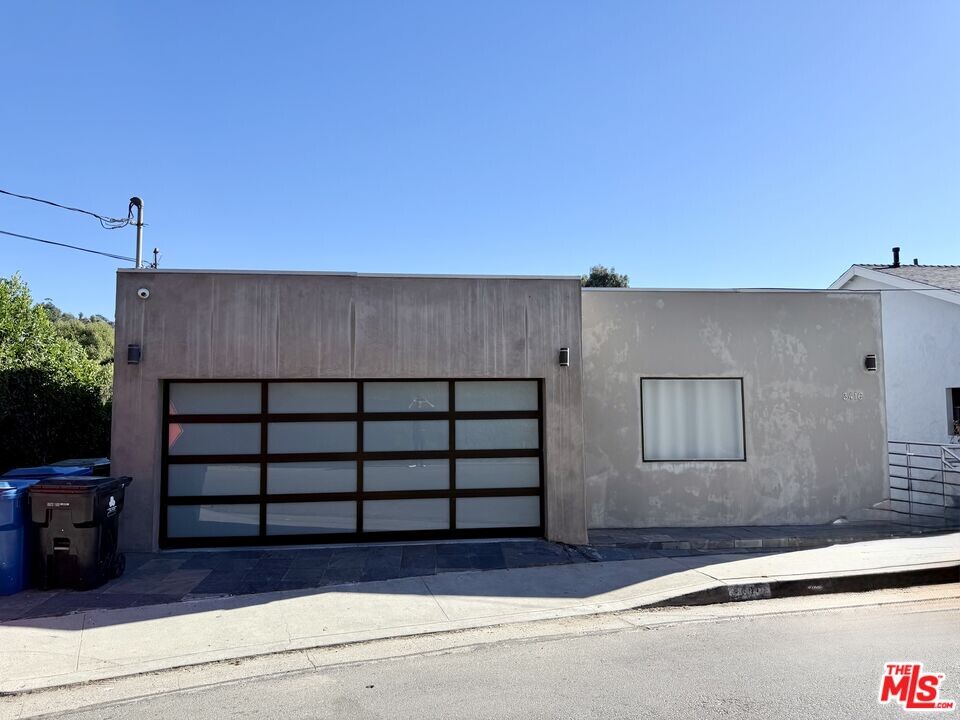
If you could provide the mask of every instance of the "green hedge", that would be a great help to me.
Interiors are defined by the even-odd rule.
[[[0,280],[0,473],[12,467],[43,464],[70,457],[108,456],[110,433],[110,392],[112,381],[112,366],[100,364],[91,358],[79,342],[61,336],[42,308],[33,304],[27,287],[17,275]]]

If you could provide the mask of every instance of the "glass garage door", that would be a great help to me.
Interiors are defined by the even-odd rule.
[[[363,381],[172,381],[165,383],[160,540],[162,547],[174,547],[533,535],[543,535],[542,389],[540,380]]]

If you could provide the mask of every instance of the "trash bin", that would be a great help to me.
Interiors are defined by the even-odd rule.
[[[117,551],[119,516],[122,511],[125,489],[133,479],[126,477],[66,476],[62,477],[49,477],[29,488],[31,518],[38,532],[37,579],[41,588],[62,587],[89,590],[123,574],[125,557]]]
[[[92,467],[84,465],[72,465],[68,466],[53,464],[46,466],[42,466],[15,468],[4,473],[0,478],[4,480],[11,479],[40,479],[52,476],[83,476],[92,474]]]
[[[9,595],[20,591],[30,586],[34,539],[28,511],[27,489],[38,481],[34,479],[12,480],[0,480],[0,595]]]
[[[73,458],[51,463],[50,467],[56,468],[69,467],[85,468],[89,472],[80,472],[74,473],[79,475],[88,474],[96,476],[110,476],[110,459],[101,457],[99,458]]]

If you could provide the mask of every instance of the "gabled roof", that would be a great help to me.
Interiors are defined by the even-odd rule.
[[[830,285],[830,289],[841,289],[854,277],[859,277],[888,285],[894,290],[911,290],[955,304],[960,304],[960,265],[902,265],[895,267],[891,265],[859,264],[851,266],[843,275]]]
[[[865,265],[859,266],[908,280],[947,290],[960,291],[960,265],[903,265],[896,267],[888,265]]]

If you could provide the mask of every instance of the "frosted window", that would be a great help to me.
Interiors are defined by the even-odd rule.
[[[364,465],[364,490],[373,491],[449,489],[449,460],[443,460],[410,460],[366,461]]]
[[[456,449],[536,449],[539,443],[538,436],[538,421],[534,419],[504,419],[500,420],[456,420]]]
[[[179,537],[246,536],[256,536],[259,531],[259,504],[209,504],[207,505],[169,506],[167,512],[168,536],[172,538]]]
[[[268,493],[273,494],[345,492],[352,492],[356,490],[357,482],[356,463],[352,461],[308,462],[272,463],[268,464]]]
[[[259,413],[261,402],[261,387],[259,383],[170,383],[169,390],[170,414],[234,414]]]
[[[351,413],[357,411],[357,387],[354,382],[286,382],[269,384],[269,413]]]
[[[387,531],[445,529],[449,529],[449,501],[445,499],[426,499],[422,500],[364,500],[363,505],[364,531]]]
[[[444,420],[436,421],[421,421],[364,421],[364,450],[369,452],[382,451],[415,451],[446,450],[448,446],[448,422]]]
[[[171,422],[168,430],[169,454],[174,455],[215,455],[258,454],[260,450],[260,423],[181,423]]]
[[[456,410],[461,411],[535,411],[538,407],[537,381],[478,381],[456,382],[455,393]]]
[[[260,480],[260,468],[258,464],[170,464],[168,468],[168,492],[170,496],[237,495],[259,494]]]
[[[364,412],[436,412],[448,410],[449,391],[447,382],[365,382],[364,387]]]
[[[297,453],[355,452],[356,448],[356,424],[352,422],[285,422],[281,423],[270,423],[268,430],[268,452],[272,454]]]
[[[643,456],[645,461],[744,460],[742,388],[740,379],[643,379],[641,392],[642,412]]]
[[[520,457],[518,458],[492,458],[460,459],[456,460],[456,487],[467,489],[476,488],[539,487],[539,459],[535,457]]]
[[[456,523],[458,528],[532,527],[540,526],[540,501],[538,496],[522,496],[520,497],[458,498]]]
[[[267,503],[267,535],[274,535],[355,532],[356,528],[357,506],[354,501],[339,502]]]

